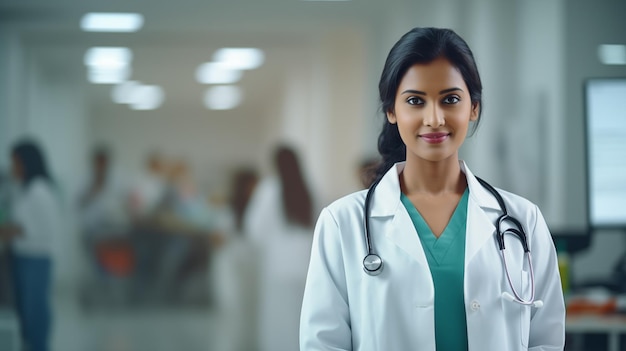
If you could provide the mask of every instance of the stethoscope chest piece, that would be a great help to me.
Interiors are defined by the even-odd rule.
[[[382,271],[383,266],[383,262],[380,256],[376,255],[377,254],[369,253],[363,260],[363,270],[368,274],[374,276],[379,275]]]

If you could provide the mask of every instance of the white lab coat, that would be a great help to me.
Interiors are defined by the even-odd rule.
[[[384,261],[383,272],[377,276],[369,276],[363,270],[362,261],[367,252],[364,239],[363,207],[366,191],[358,192],[338,200],[323,210],[316,226],[301,316],[300,347],[301,351],[322,350],[435,351],[434,310],[434,287],[424,251],[409,215],[400,200],[399,174],[405,166],[400,162],[386,174],[373,195],[370,216],[372,248]],[[467,178],[469,192],[465,258],[464,295],[468,333],[469,351],[563,350],[565,309],[554,246],[546,224],[538,208],[524,198],[499,190],[511,215],[520,221],[527,232],[535,275],[536,297],[544,302],[543,308],[526,307],[502,298],[502,293],[510,291],[495,238],[495,222],[501,211],[496,199],[480,184],[461,160],[461,167]],[[530,293],[529,273],[519,241],[513,236],[506,236],[506,257],[513,285],[527,298]]]
[[[298,347],[298,325],[312,242],[312,229],[289,223],[283,209],[282,191],[279,179],[272,177],[264,180],[259,184],[248,206],[244,222],[244,230],[258,252],[257,266],[259,303],[258,314],[258,351],[295,351]]]

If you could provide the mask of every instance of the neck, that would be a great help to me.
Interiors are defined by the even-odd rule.
[[[467,185],[465,176],[462,173],[459,162],[458,157],[452,157],[442,161],[433,162],[424,160],[408,159],[400,178],[402,192],[408,196],[417,193],[436,195],[447,193],[462,193],[465,189]]]

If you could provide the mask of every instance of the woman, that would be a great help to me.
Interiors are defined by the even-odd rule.
[[[12,274],[17,311],[19,317],[23,340],[28,350],[39,351],[49,350],[50,325],[51,323],[50,296],[53,248],[60,221],[59,204],[43,154],[37,145],[30,141],[21,141],[12,148],[12,172],[19,185],[18,193],[12,203],[12,215],[11,222],[0,227],[0,237],[10,240],[12,253]]]
[[[313,218],[311,196],[295,152],[290,147],[280,146],[274,154],[275,168],[277,173],[276,177],[268,177],[257,186],[247,210],[244,222],[244,230],[259,253],[259,309],[258,342],[260,351],[292,351],[298,349],[298,329],[301,305],[303,295],[312,240]]]
[[[472,53],[465,41],[449,29],[415,28],[403,36],[390,51],[379,84],[380,97],[386,118],[378,143],[382,160],[365,217],[364,208],[368,191],[359,192],[340,199],[323,210],[316,227],[301,317],[300,350],[477,350],[481,351],[534,350],[562,350],[564,346],[564,304],[558,271],[556,253],[546,224],[537,206],[518,196],[498,189],[509,214],[518,220],[526,233],[532,258],[525,257],[520,240],[506,233],[506,269],[496,242],[496,221],[503,211],[494,194],[473,175],[458,154],[471,123],[475,125],[480,119],[482,85]],[[370,251],[365,240],[365,227],[369,226]],[[514,223],[506,219],[504,229],[511,227]],[[529,260],[537,273],[533,278]]]

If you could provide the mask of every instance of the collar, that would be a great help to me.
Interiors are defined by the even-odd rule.
[[[401,206],[400,193],[399,175],[403,170],[405,166],[405,162],[398,162],[388,170],[381,180],[372,196],[371,217],[382,217],[395,215],[398,206]],[[493,195],[479,183],[464,161],[459,160],[461,171],[465,174],[469,189],[469,194],[471,199],[478,204],[481,208],[499,210],[499,204]]]

